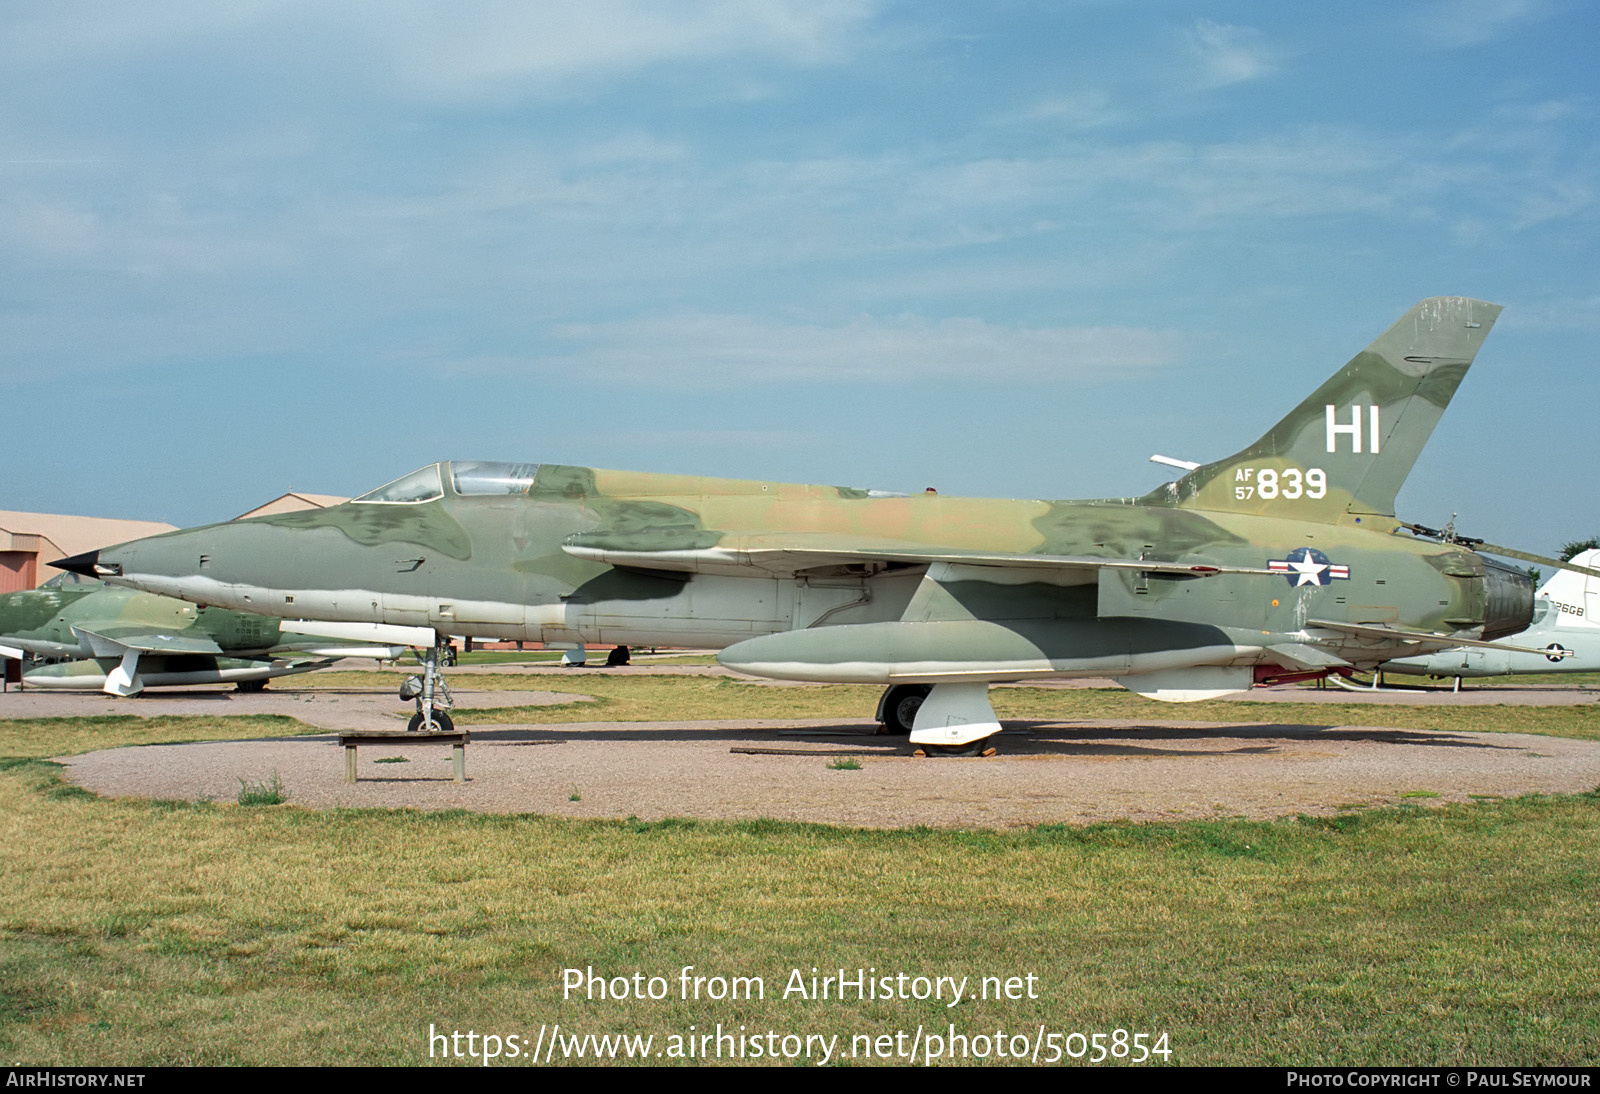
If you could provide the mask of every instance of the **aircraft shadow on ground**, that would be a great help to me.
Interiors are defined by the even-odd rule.
[[[1363,743],[1395,746],[1523,751],[1521,745],[1499,744],[1456,733],[1420,730],[1265,723],[1202,727],[1144,726],[1082,727],[1051,721],[1006,720],[995,744],[1002,755],[1142,755],[1269,754],[1280,750],[1280,742],[1320,744]],[[474,740],[503,745],[557,744],[564,741],[605,742],[715,742],[825,751],[829,745],[846,745],[862,754],[907,755],[913,747],[905,738],[874,733],[874,727],[857,723],[806,727],[767,727],[727,726],[700,729],[660,722],[640,725],[579,724],[536,726],[461,726],[470,729]],[[1230,747],[1205,747],[1208,742],[1236,742],[1242,739],[1261,743]],[[1161,748],[1158,742],[1187,743],[1189,747]]]
[[[1053,719],[1006,719],[995,745],[1001,756],[1146,756],[1261,755],[1279,752],[1287,744],[1375,744],[1406,747],[1523,751],[1523,745],[1494,743],[1473,735],[1402,728],[1266,723],[1189,726],[1159,725],[1085,725]],[[877,733],[875,724],[860,721],[816,726],[756,726],[730,720],[723,725],[701,728],[682,723],[474,724],[464,719],[474,712],[457,710],[458,728],[470,730],[473,741],[500,746],[557,746],[566,742],[645,743],[695,743],[718,742],[761,749],[867,756],[909,756],[914,748],[905,737]],[[317,733],[287,739],[310,744],[338,744],[339,729],[320,727]],[[228,701],[230,692],[167,693],[212,702]],[[396,732],[395,747],[427,740]],[[263,736],[245,739],[252,743],[284,742],[284,737]],[[1242,741],[1261,742],[1223,747],[1220,743]],[[1163,741],[1179,747],[1160,747]]]
[[[1522,751],[1521,746],[1493,743],[1458,733],[1406,729],[1270,723],[1197,727],[1151,725],[1081,727],[1046,721],[1006,723],[1009,728],[1027,730],[1027,737],[1015,733],[1002,738],[1003,742],[1032,740],[1040,752],[1063,752],[1080,755],[1133,753],[1191,755],[1210,751],[1219,754],[1264,754],[1280,750],[1274,741],[1314,744],[1360,743],[1429,748],[1461,748]],[[1142,747],[1121,742],[1181,742],[1234,741],[1259,740],[1262,744],[1209,750],[1201,748],[1164,749]]]

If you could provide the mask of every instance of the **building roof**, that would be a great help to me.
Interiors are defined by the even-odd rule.
[[[174,530],[175,526],[167,523],[0,510],[0,550],[35,552],[44,562]]]
[[[349,501],[347,497],[292,491],[239,515],[236,519],[280,513],[323,508]]]

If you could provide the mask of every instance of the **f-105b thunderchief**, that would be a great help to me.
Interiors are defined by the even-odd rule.
[[[740,672],[783,679],[885,684],[881,716],[929,751],[978,751],[999,728],[987,695],[992,682],[1104,675],[1141,694],[1174,701],[1216,697],[1261,683],[1344,673],[1412,653],[1484,643],[1522,630],[1531,619],[1531,579],[1458,541],[1432,542],[1412,534],[1394,517],[1394,498],[1497,317],[1500,307],[1459,297],[1424,300],[1247,449],[1190,471],[1144,497],[1085,501],[1031,501],[891,495],[860,489],[612,471],[552,464],[449,462],[427,466],[342,505],[179,531],[81,555],[57,564],[145,590],[253,612],[415,626],[436,632],[565,643],[719,647],[721,663]],[[431,699],[437,644],[423,695],[424,727],[436,724]]]

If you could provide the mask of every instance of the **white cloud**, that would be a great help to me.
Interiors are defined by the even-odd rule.
[[[469,6],[422,4],[396,14],[389,3],[381,5],[386,25],[395,28],[396,52],[406,66],[410,78],[421,85],[460,90],[529,76],[545,80],[595,72],[633,69],[664,61],[685,61],[729,55],[768,56],[795,63],[816,63],[838,55],[844,34],[870,15],[872,5],[864,0],[696,0],[668,4],[639,0],[588,0],[581,4],[555,0],[541,4],[511,3]]]
[[[863,317],[835,326],[769,320],[750,316],[693,312],[601,323],[563,324],[550,333],[578,347],[571,353],[521,361],[517,367],[580,370],[597,381],[715,386],[800,382],[897,383],[947,379],[975,379],[1048,381],[1069,376],[1076,381],[1102,379],[1125,370],[1163,366],[1176,358],[1179,338],[1166,332],[1120,327],[1035,328],[997,324],[971,318]],[[507,367],[511,361],[457,363],[470,370]]]
[[[26,14],[0,15],[0,61],[13,71],[60,72],[66,66],[226,50],[239,71],[281,72],[316,71],[320,79],[391,80],[422,96],[461,100],[530,82],[545,89],[590,76],[608,77],[662,63],[697,63],[729,57],[762,58],[795,65],[827,63],[844,57],[856,33],[874,17],[879,0],[604,0],[469,0],[445,5],[426,0],[368,0],[332,5],[305,0],[160,0],[132,5],[65,0]],[[327,62],[308,70],[308,57]]]
[[[1276,67],[1275,55],[1266,45],[1262,33],[1252,28],[1227,25],[1200,19],[1185,34],[1191,54],[1199,62],[1201,86],[1209,88],[1223,87],[1252,80],[1272,73]]]
[[[1477,45],[1495,39],[1519,24],[1540,20],[1551,14],[1552,6],[1547,0],[1438,0],[1426,8],[1415,20],[1415,26],[1427,37],[1447,49]]]
[[[1030,124],[1042,122],[1072,130],[1094,129],[1123,122],[1128,116],[1125,111],[1113,106],[1111,95],[1103,90],[1090,90],[1079,93],[1055,96],[1039,101],[1022,111],[1000,120],[1005,122]]]

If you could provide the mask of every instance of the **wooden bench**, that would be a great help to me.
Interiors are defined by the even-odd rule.
[[[470,733],[464,729],[452,732],[434,733],[378,732],[341,733],[339,739],[345,756],[345,784],[357,783],[357,749],[359,745],[368,744],[398,745],[432,743],[449,743],[452,747],[453,778],[455,782],[465,783],[465,748]]]

